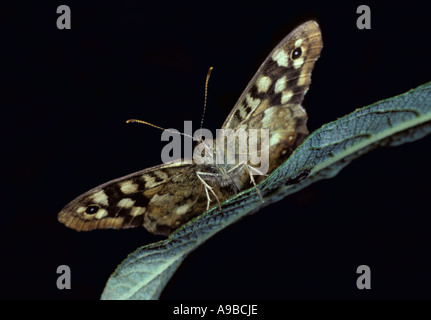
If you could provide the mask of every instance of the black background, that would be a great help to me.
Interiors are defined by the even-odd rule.
[[[76,196],[101,183],[160,163],[160,152],[164,145],[160,140],[160,131],[149,127],[124,124],[128,118],[138,118],[182,131],[184,120],[193,120],[197,130],[202,112],[204,80],[209,66],[215,66],[210,82],[205,126],[215,132],[221,125],[250,79],[273,47],[297,25],[309,19],[317,19],[322,29],[324,48],[313,73],[312,84],[304,102],[309,115],[310,132],[358,108],[401,93],[431,80],[429,7],[423,2],[344,2],[302,1],[211,3],[120,1],[111,2],[37,1],[3,9],[1,60],[2,180],[0,299],[98,299],[109,276],[123,259],[138,247],[163,238],[148,234],[143,228],[131,230],[105,230],[81,233],[68,229],[56,221],[57,212]],[[431,298],[430,188],[431,137],[398,147],[376,150],[354,162],[333,179],[321,182],[266,208],[217,234],[187,258],[162,293],[161,299],[378,299]],[[73,289],[60,291],[56,287],[56,267],[63,263],[71,267]],[[364,264],[370,266],[372,273],[372,290],[356,289],[356,267]],[[57,6],[68,4],[72,12],[72,30],[56,29]],[[358,30],[356,8],[362,4],[370,5],[372,15],[372,30]]]

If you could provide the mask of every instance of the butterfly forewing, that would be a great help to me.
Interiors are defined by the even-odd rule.
[[[277,45],[262,64],[244,91],[222,127],[248,129],[252,128],[269,129],[269,165],[268,172],[271,172],[288,158],[295,148],[301,144],[308,134],[307,123],[307,115],[301,104],[311,82],[311,74],[315,62],[320,55],[323,44],[319,27],[315,21],[309,21],[296,28]]]
[[[272,107],[289,104],[296,105],[300,105],[311,81],[310,79],[312,70],[315,62],[320,55],[323,44],[319,27],[315,21],[308,21],[295,29],[280,42],[273,50],[262,64],[242,94],[223,125],[223,128],[229,128],[233,129],[237,128],[248,119]]]
[[[185,203],[189,197],[180,197],[169,189],[169,185],[175,184],[184,188],[184,184],[195,193],[195,198],[199,198],[202,189],[195,180],[190,178],[195,169],[193,164],[178,163],[170,163],[146,169],[101,185],[83,194],[64,207],[57,218],[67,226],[79,231],[87,231],[95,229],[114,228],[126,228],[140,226],[146,224],[153,225],[147,220],[152,211],[159,211],[162,205],[166,207],[167,202],[177,206],[180,199]],[[165,221],[169,220],[169,216],[165,215]]]
[[[111,228],[116,229],[143,226],[150,232],[156,234],[168,235],[174,230],[196,216],[205,211],[207,204],[207,198],[202,184],[196,174],[200,167],[193,163],[189,164],[185,163],[181,161],[165,164],[140,171],[124,177],[103,184],[83,194],[64,207],[58,216],[58,220],[67,226],[78,231],[88,231],[96,229],[106,229]],[[233,194],[227,188],[213,188],[219,200],[223,201]]]

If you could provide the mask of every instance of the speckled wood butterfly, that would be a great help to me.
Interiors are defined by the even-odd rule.
[[[205,164],[187,163],[180,160],[174,162],[155,166],[103,184],[81,195],[64,207],[58,215],[58,220],[67,226],[79,231],[110,228],[116,229],[143,226],[151,233],[167,235],[194,217],[206,211],[210,202],[216,205],[241,191],[251,187],[254,181],[249,164]],[[224,123],[221,129],[269,129],[269,173],[283,163],[308,134],[306,125],[307,115],[301,104],[310,84],[311,72],[323,46],[319,25],[314,21],[308,21],[297,27],[278,44],[266,59],[248,85]],[[264,177],[256,174],[256,183],[260,182]]]

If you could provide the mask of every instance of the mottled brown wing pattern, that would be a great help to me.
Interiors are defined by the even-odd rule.
[[[319,58],[323,45],[321,34],[318,24],[314,21],[308,21],[295,29],[278,44],[263,63],[241,96],[225,122],[222,128],[242,129],[259,128],[269,129],[270,137],[269,153],[270,159],[268,172],[270,173],[288,158],[295,148],[301,144],[308,134],[307,123],[307,115],[301,104],[311,82],[311,74],[315,61]]]
[[[115,180],[110,181],[86,192],[72,201],[62,209],[58,216],[58,220],[67,226],[79,231],[88,231],[96,229],[115,228],[126,228],[144,225],[145,219],[150,209],[150,204],[159,204],[163,199],[162,189],[166,184],[171,183],[174,178],[178,181],[181,180],[187,180],[191,172],[193,172],[193,166],[189,164],[171,163],[149,168]],[[193,180],[188,183],[193,187]]]
[[[150,232],[156,234],[168,235],[187,222],[206,211],[207,207],[207,197],[203,186],[196,173],[199,171],[206,171],[204,167],[199,165],[191,164],[183,169],[180,175],[171,173],[171,179],[165,183],[161,184],[159,190],[152,190],[148,196],[149,201],[143,224],[146,229]],[[223,187],[215,184],[212,189],[219,201],[223,201],[229,198],[235,194],[229,186]],[[168,172],[171,169],[166,168]]]
[[[246,121],[271,107],[289,104],[294,105],[300,105],[311,81],[310,77],[315,62],[320,55],[323,44],[320,30],[316,21],[308,21],[296,28],[277,45],[262,64],[244,91],[223,125],[223,128],[237,129]]]
[[[207,198],[202,184],[196,176],[199,167],[194,164],[186,164],[179,162],[175,162],[146,169],[118,179],[107,182],[81,195],[64,207],[57,217],[59,221],[69,227],[78,231],[90,231],[96,229],[116,229],[143,226],[150,232],[156,234],[168,235],[174,230],[196,216],[204,212],[207,204]],[[221,202],[234,194],[229,188],[218,188],[216,185],[213,189]]]
[[[215,197],[219,203],[234,195],[237,191],[250,187],[250,178],[244,169],[233,172],[236,184],[230,184],[220,178],[220,172],[225,172],[227,167],[215,165],[198,165],[180,160],[175,162],[156,166],[103,184],[81,195],[64,207],[58,215],[58,220],[67,226],[79,231],[112,228],[116,229],[143,226],[151,233],[167,235],[191,219],[206,211],[210,198]],[[306,125],[307,115],[301,104],[310,83],[311,72],[322,48],[321,34],[316,22],[310,21],[301,25],[284,38],[263,63],[243,93],[222,127],[224,129],[269,129],[270,134],[269,149],[270,162],[269,173],[283,162],[303,140],[309,134]],[[211,190],[211,196],[198,175],[208,180],[206,184]],[[263,176],[257,176],[258,183]]]
[[[259,113],[242,124],[241,128],[254,129],[266,128],[270,129],[269,133],[269,159],[268,174],[282,164],[302,142],[308,135],[308,130],[306,125],[307,115],[305,111],[301,106],[288,104],[289,105],[277,106],[269,108],[263,112]],[[261,175],[255,177],[258,183],[266,177]]]

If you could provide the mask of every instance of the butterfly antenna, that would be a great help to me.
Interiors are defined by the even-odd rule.
[[[185,136],[189,137],[193,139],[193,141],[201,141],[194,138],[194,137],[187,134],[163,128],[145,121],[136,119],[130,119],[125,122],[127,123],[138,123],[147,125],[161,130],[165,130],[172,133],[178,133],[184,136]],[[204,107],[201,122],[201,129],[203,128],[203,124],[206,108],[207,98],[208,84],[211,72],[213,69],[213,67],[210,67],[207,74],[205,82],[205,88]]]
[[[206,110],[207,98],[208,84],[211,72],[213,69],[213,67],[210,67],[207,74],[205,84],[205,90],[204,103],[204,107],[202,116],[201,121],[201,129],[203,128],[203,124]]]
[[[192,138],[193,140],[197,140],[195,138],[187,134],[176,131],[175,131],[168,129],[163,128],[145,121],[136,119],[130,119],[126,121],[127,125],[129,123],[138,123],[147,125],[161,130],[165,130],[172,133],[178,134]]]

